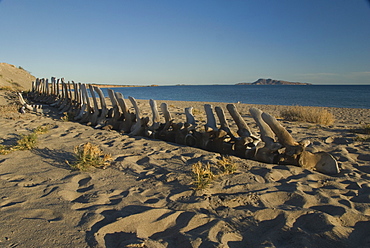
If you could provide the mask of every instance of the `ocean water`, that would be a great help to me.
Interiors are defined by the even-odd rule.
[[[147,87],[133,87],[111,88],[117,92],[121,92],[126,99],[129,96],[139,99],[169,100],[190,101],[219,102],[233,103],[238,102],[252,104],[279,105],[321,106],[326,107],[355,108],[363,108],[370,109],[370,85],[187,85],[185,86],[169,86]],[[107,90],[102,87],[103,92],[107,97]]]

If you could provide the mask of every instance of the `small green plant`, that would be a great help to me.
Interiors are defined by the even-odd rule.
[[[10,148],[12,147],[4,145],[0,145],[0,155],[5,155],[11,152],[11,149]]]
[[[293,107],[288,107],[280,113],[283,118],[288,121],[296,121],[313,123],[325,125],[329,126],[333,124],[335,120],[333,116],[330,112],[325,109],[317,107],[291,106]]]
[[[30,150],[35,148],[37,143],[38,134],[42,134],[47,132],[49,130],[50,126],[51,125],[46,125],[42,126],[39,126],[35,128],[32,132],[33,133],[21,135],[19,140],[17,140],[17,144],[15,145],[0,145],[0,155],[4,155],[9,153],[13,151],[22,150]]]
[[[217,165],[222,174],[232,174],[236,172],[237,168],[236,164],[235,164],[229,156],[222,156],[222,158],[221,159],[217,161]]]
[[[49,131],[51,127],[51,125],[50,124],[46,124],[46,125],[39,126],[33,130],[33,133],[38,134],[43,134]]]
[[[21,150],[30,150],[36,147],[37,138],[37,134],[36,133],[32,133],[27,135],[22,135],[20,139],[18,140],[16,145],[0,145],[0,153],[1,155],[5,155],[10,153],[14,151]]]
[[[17,145],[16,145],[12,148],[15,150],[30,150],[36,147],[37,139],[37,133],[33,132],[33,133],[26,135],[22,135],[20,140],[19,138],[18,142],[17,140]]]
[[[66,160],[67,163],[72,169],[84,171],[87,170],[92,167],[97,167],[95,168],[103,167],[103,168],[108,165],[109,165],[112,159],[110,154],[106,154],[96,145],[92,144],[89,142],[87,142],[74,147],[74,155],[76,159],[75,163],[70,163]]]
[[[202,162],[198,161],[198,162],[192,165],[192,171],[194,190],[200,190],[206,188],[211,182],[214,179],[214,175],[211,169],[211,167],[210,163],[204,164]]]

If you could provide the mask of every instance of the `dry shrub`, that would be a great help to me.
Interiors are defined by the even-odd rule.
[[[328,126],[333,124],[335,120],[333,115],[328,111],[325,109],[317,107],[291,106],[293,107],[288,107],[285,110],[281,111],[281,115],[285,120],[290,121],[296,121],[313,123],[318,124],[326,125]]]
[[[66,161],[68,165],[72,168],[78,170],[80,170],[84,171],[92,167],[100,168],[98,167],[104,167],[110,164],[110,162],[112,159],[110,154],[106,154],[96,145],[92,144],[89,142],[87,142],[74,147],[74,153],[76,160],[75,162],[71,164],[67,161]]]
[[[236,163],[234,163],[232,159],[228,156],[222,156],[222,158],[217,161],[217,165],[222,174],[231,174],[235,173],[237,168]]]
[[[214,178],[214,175],[212,171],[211,172],[211,167],[210,163],[204,164],[200,161],[192,165],[192,169],[193,183],[194,187],[192,188],[195,190],[200,190],[206,188],[211,182]]]

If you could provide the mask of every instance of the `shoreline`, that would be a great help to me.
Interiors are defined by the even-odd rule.
[[[332,111],[337,120],[332,127],[328,127],[307,123],[280,121],[297,141],[308,138],[312,141],[311,152],[327,151],[337,159],[341,168],[341,174],[330,176],[289,165],[268,164],[232,156],[232,160],[238,169],[233,175],[219,174],[205,190],[193,191],[192,186],[191,165],[197,162],[210,163],[217,174],[216,165],[220,158],[219,154],[163,141],[139,137],[133,137],[113,131],[101,130],[75,122],[62,122],[58,114],[15,113],[8,116],[0,115],[0,145],[13,144],[20,134],[26,134],[40,125],[48,124],[52,126],[47,133],[39,135],[36,148],[32,150],[18,151],[5,155],[0,155],[0,217],[4,227],[0,231],[0,244],[5,246],[34,247],[123,247],[131,245],[154,247],[173,247],[180,244],[190,247],[215,246],[259,247],[264,246],[278,247],[285,246],[325,247],[366,246],[370,240],[367,225],[370,221],[370,201],[368,196],[370,185],[370,167],[369,142],[356,141],[356,134],[350,131],[361,126],[360,122],[370,123],[369,109],[324,108]],[[104,152],[112,154],[113,160],[110,167],[82,172],[72,171],[64,160],[73,161],[73,147],[87,141],[99,145]],[[225,108],[226,103],[170,101],[156,100],[157,104],[166,102],[176,123],[185,120],[184,109],[193,105],[195,117],[200,126],[206,121],[203,105],[207,103]],[[236,105],[243,118],[255,133],[259,131],[248,110],[252,106],[277,116],[286,105],[258,105],[241,103]],[[148,100],[137,100],[143,117],[147,116],[151,119],[151,112]],[[234,122],[227,116],[231,130],[238,130]]]

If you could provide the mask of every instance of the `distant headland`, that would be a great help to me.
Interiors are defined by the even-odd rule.
[[[256,81],[252,83],[244,83],[246,82],[240,83],[235,84],[237,85],[313,85],[310,83],[292,82],[280,80],[267,79],[263,79],[261,78]]]

